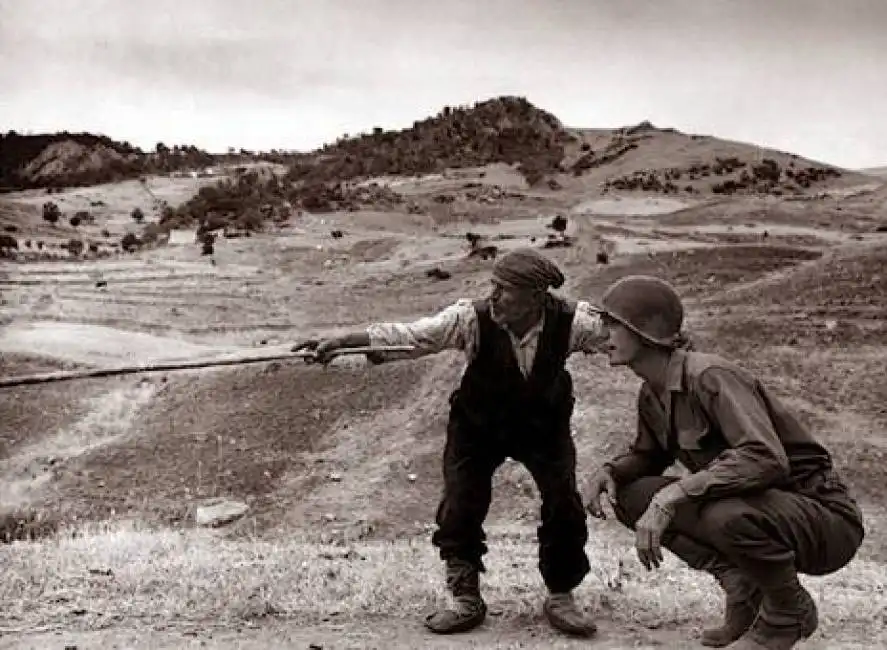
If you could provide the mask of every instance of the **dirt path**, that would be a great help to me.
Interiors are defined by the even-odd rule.
[[[568,638],[554,631],[542,620],[525,621],[513,620],[501,621],[491,618],[479,629],[466,634],[450,636],[436,636],[427,632],[417,620],[369,620],[363,623],[304,625],[283,622],[236,629],[189,626],[155,629],[117,628],[87,632],[53,631],[28,634],[0,634],[0,650],[35,650],[67,648],[113,648],[167,650],[183,648],[261,650],[268,648],[291,649],[400,649],[489,648],[564,649],[593,647],[599,650],[655,649],[666,648],[700,648],[694,628],[648,630],[640,627],[626,628],[599,620],[599,633],[592,639]],[[839,637],[823,638],[822,633],[797,646],[797,650],[850,650],[882,647],[887,637],[880,632],[866,634],[865,630],[846,630]]]

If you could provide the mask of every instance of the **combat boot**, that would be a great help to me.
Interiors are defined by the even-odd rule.
[[[474,564],[458,559],[452,559],[447,562],[446,573],[447,586],[453,597],[453,605],[449,607],[443,607],[437,611],[430,614],[425,618],[425,624],[428,629],[437,634],[449,634],[469,631],[479,626],[485,620],[487,608],[480,594],[479,583],[479,570]]]
[[[709,647],[724,647],[734,642],[749,630],[755,621],[762,602],[762,593],[751,577],[745,575],[727,559],[720,556],[711,549],[684,535],[676,535],[671,537],[666,545],[669,549],[693,568],[711,574],[719,583],[726,595],[725,617],[722,627],[704,630],[701,639],[702,644]]]
[[[558,593],[552,592],[547,597],[544,604],[543,610],[548,621],[554,628],[569,635],[585,637],[591,637],[596,633],[597,627],[577,605],[571,592],[562,592]]]
[[[726,595],[725,615],[722,627],[703,630],[701,644],[710,647],[725,647],[737,640],[751,628],[757,617],[763,597],[762,592],[755,586],[754,582],[735,567],[721,567],[708,571],[716,578]]]
[[[762,585],[763,601],[760,615],[749,632],[740,639],[736,645],[730,647],[736,650],[790,650],[798,642],[811,636],[818,627],[818,612],[814,599],[798,580],[796,573],[786,571],[783,580],[766,585]]]

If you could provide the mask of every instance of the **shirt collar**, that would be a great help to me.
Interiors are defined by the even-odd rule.
[[[545,321],[545,315],[543,311],[542,317],[533,326],[532,325],[522,337],[519,337],[515,334],[507,327],[503,327],[512,339],[518,342],[523,347],[540,335],[544,327]]]
[[[684,368],[686,360],[686,352],[683,350],[674,350],[671,355],[666,371],[666,390],[668,393],[675,392],[683,392],[684,388]]]

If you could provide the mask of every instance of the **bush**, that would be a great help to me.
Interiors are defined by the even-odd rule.
[[[84,246],[84,242],[79,239],[70,239],[64,247],[74,256],[79,256],[83,252]]]
[[[143,223],[144,219],[144,214],[142,210],[138,207],[137,207],[132,210],[131,217],[137,224]]]
[[[142,243],[140,239],[136,235],[132,233],[126,233],[121,240],[120,245],[123,250],[127,252],[132,252],[141,247]]]
[[[42,207],[42,215],[43,219],[53,225],[54,225],[60,220],[61,213],[58,205],[53,202],[45,202]]]

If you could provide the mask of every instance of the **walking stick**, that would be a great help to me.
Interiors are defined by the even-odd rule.
[[[0,388],[34,384],[56,382],[86,378],[157,372],[236,365],[300,358],[312,363],[316,358],[315,351],[303,350],[301,351],[232,359],[225,359],[163,363],[107,368],[87,369],[46,373],[37,375],[0,378]],[[329,358],[345,355],[397,352],[408,352],[415,349],[411,346],[370,346],[366,347],[340,348],[326,353]]]

